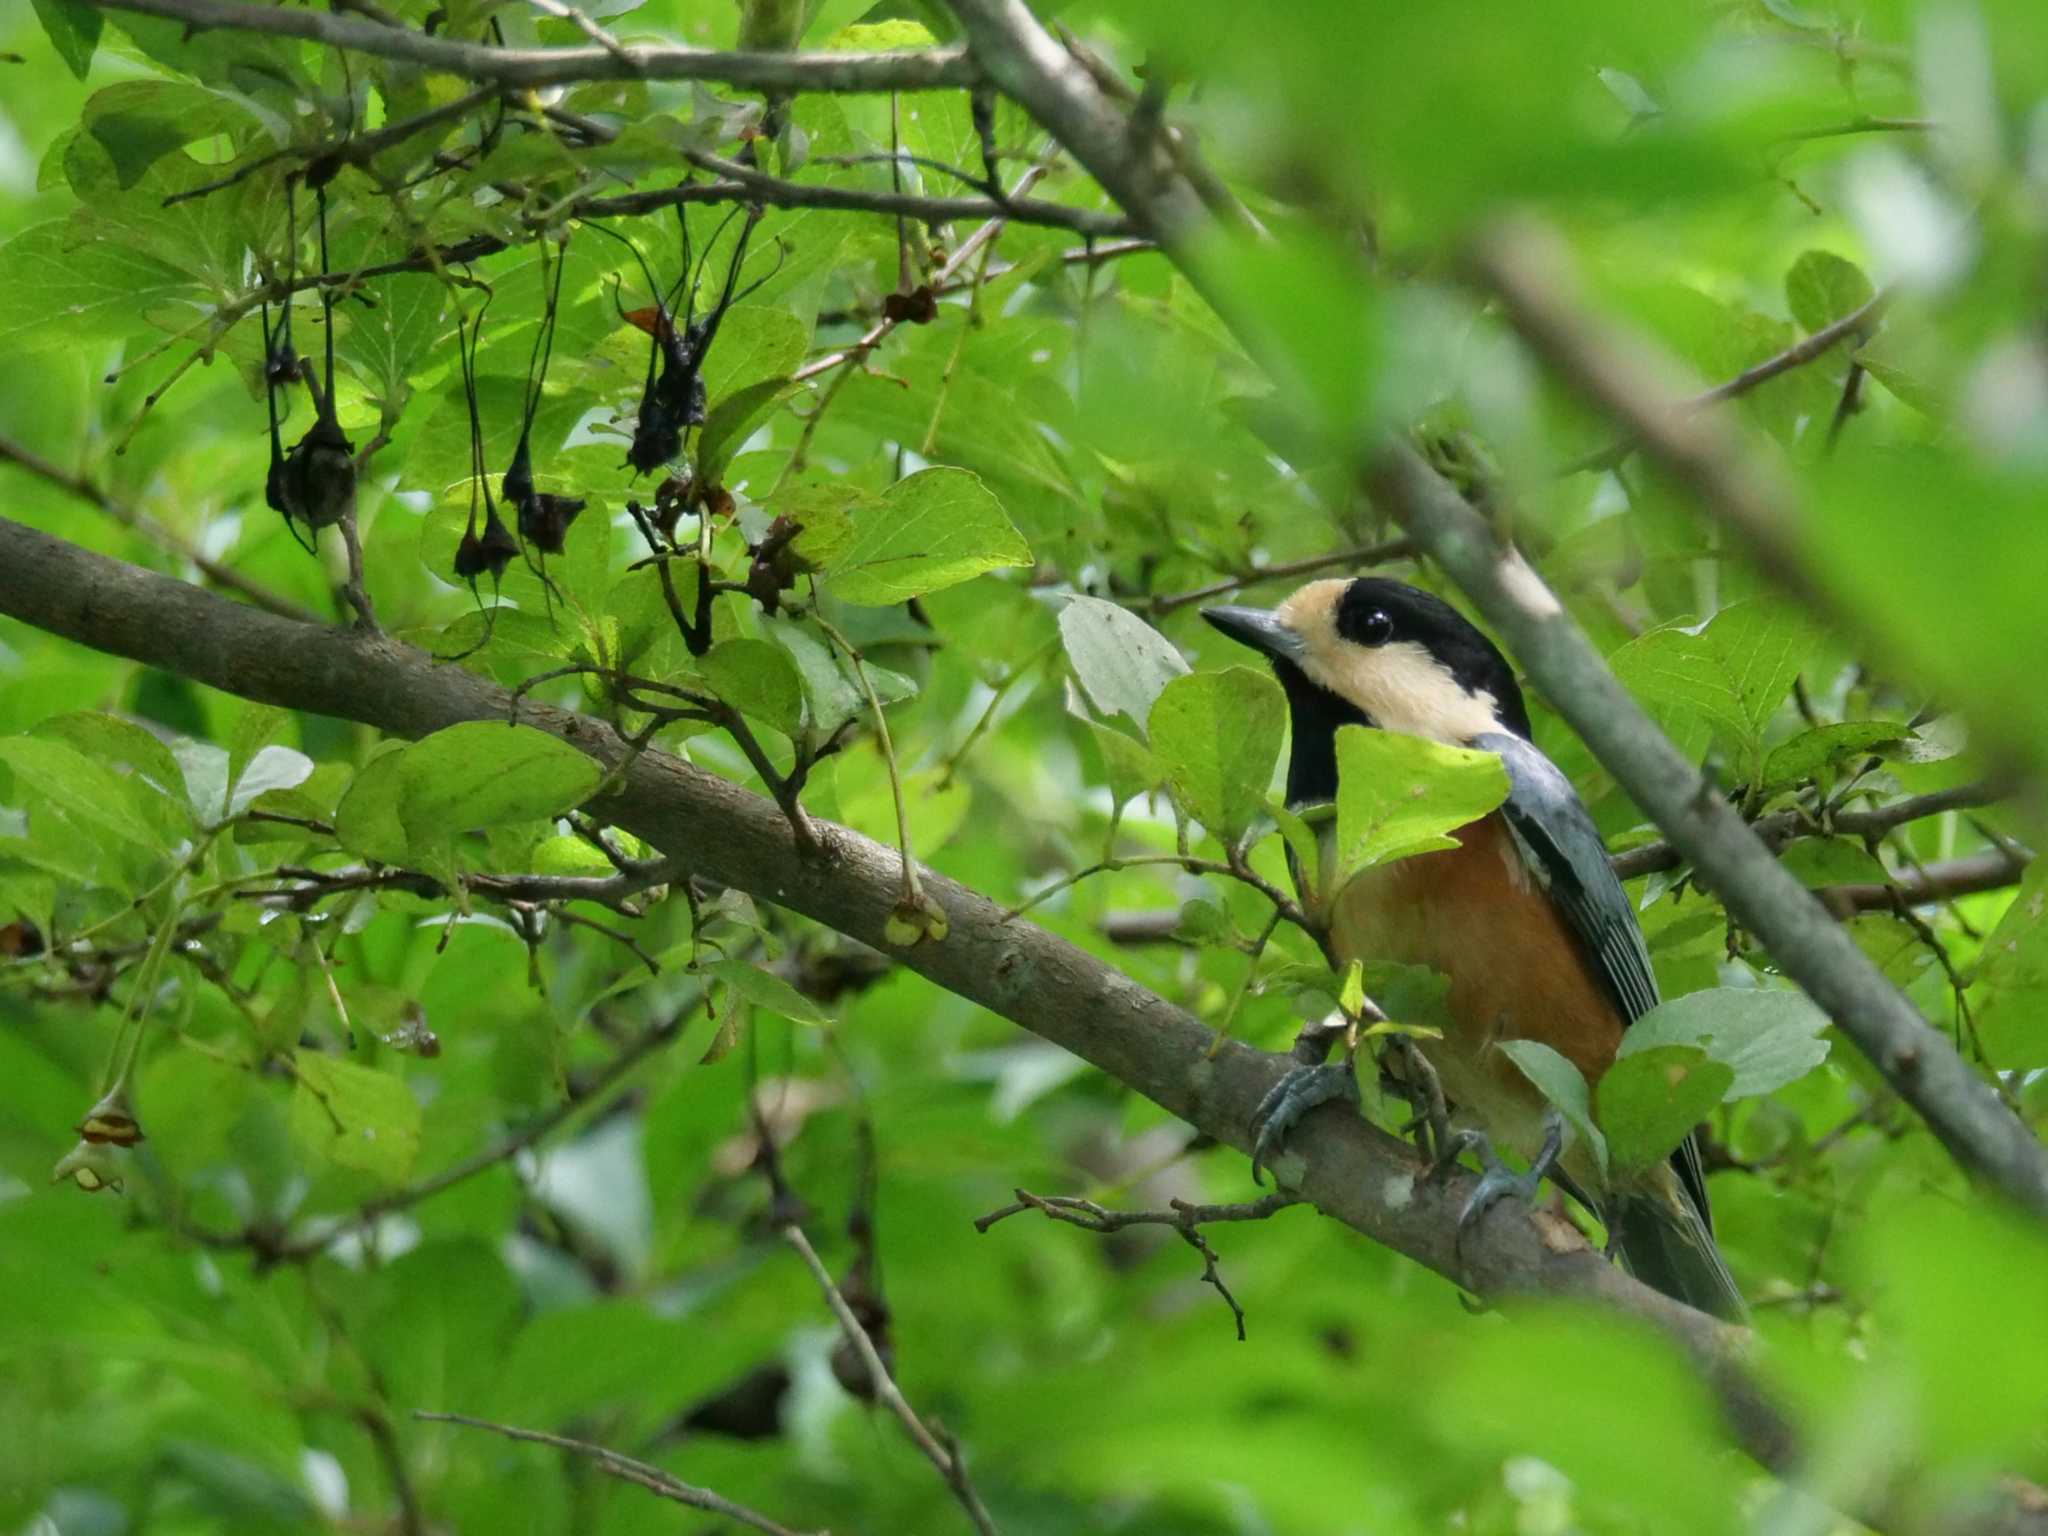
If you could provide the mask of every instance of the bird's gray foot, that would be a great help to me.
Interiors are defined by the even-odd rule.
[[[1260,1172],[1283,1147],[1288,1134],[1306,1113],[1323,1104],[1340,1100],[1359,1103],[1358,1083],[1352,1063],[1348,1061],[1292,1067],[1263,1098],[1252,1117],[1256,1138],[1252,1159],[1252,1173],[1255,1183],[1264,1183]]]
[[[1505,1166],[1482,1133],[1468,1129],[1454,1133],[1445,1159],[1440,1160],[1435,1173],[1440,1176],[1463,1150],[1472,1150],[1478,1155],[1483,1172],[1459,1216],[1459,1242],[1489,1207],[1503,1198],[1514,1196],[1532,1204],[1542,1180],[1553,1172],[1563,1145],[1564,1122],[1554,1109],[1545,1114],[1543,1144],[1528,1169],[1519,1173]]]

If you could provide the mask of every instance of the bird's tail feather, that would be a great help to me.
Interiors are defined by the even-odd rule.
[[[1624,1195],[1611,1200],[1606,1214],[1615,1247],[1626,1269],[1642,1282],[1663,1293],[1730,1322],[1746,1321],[1747,1306],[1707,1227],[1685,1194],[1676,1190]]]

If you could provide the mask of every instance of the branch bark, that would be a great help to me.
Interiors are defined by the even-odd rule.
[[[99,9],[143,14],[178,22],[193,30],[219,28],[292,37],[401,61],[476,81],[528,87],[610,79],[714,81],[743,90],[864,93],[966,88],[978,82],[979,74],[959,47],[909,51],[825,53],[720,51],[674,45],[522,49],[459,41],[336,13],[243,3],[239,0],[87,0]]]

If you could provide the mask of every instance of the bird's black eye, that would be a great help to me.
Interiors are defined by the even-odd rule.
[[[1361,644],[1372,647],[1384,645],[1393,638],[1395,627],[1393,618],[1384,609],[1374,609],[1365,614],[1359,624],[1354,638]]]

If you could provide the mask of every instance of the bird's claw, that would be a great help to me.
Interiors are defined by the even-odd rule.
[[[1511,1196],[1533,1204],[1541,1182],[1554,1170],[1563,1145],[1563,1119],[1553,1111],[1546,1114],[1543,1144],[1527,1169],[1518,1173],[1502,1162],[1483,1133],[1467,1128],[1454,1133],[1444,1155],[1432,1171],[1432,1177],[1442,1177],[1463,1151],[1470,1150],[1478,1156],[1483,1171],[1459,1215],[1457,1238],[1459,1245],[1492,1204]]]
[[[1252,1173],[1255,1183],[1264,1184],[1261,1171],[1284,1146],[1287,1136],[1304,1115],[1322,1104],[1342,1100],[1356,1104],[1359,1099],[1358,1081],[1352,1063],[1346,1062],[1293,1067],[1267,1092],[1252,1116],[1256,1137],[1252,1158]]]

